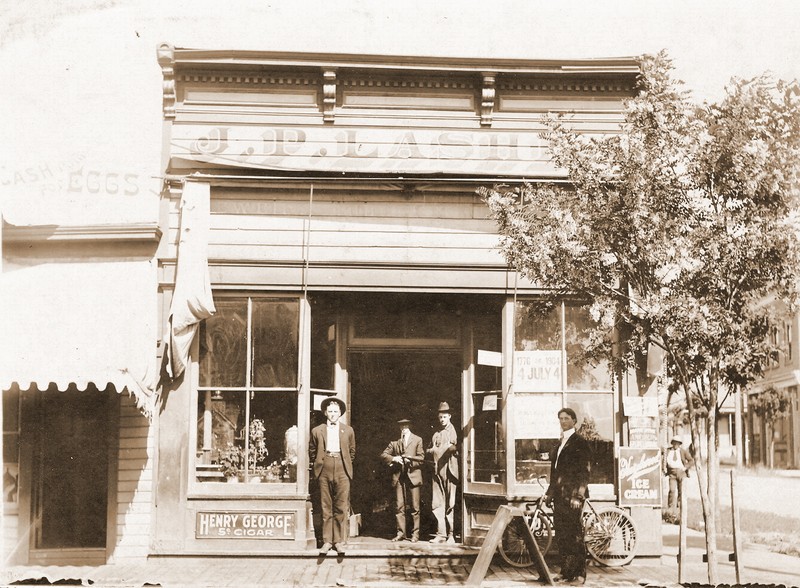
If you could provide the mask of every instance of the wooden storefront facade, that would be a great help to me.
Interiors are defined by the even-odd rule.
[[[549,160],[542,136],[542,115],[566,112],[570,124],[590,136],[616,132],[624,99],[634,95],[639,63],[634,58],[543,61],[302,54],[182,49],[161,45],[157,57],[163,73],[163,187],[157,236],[158,330],[166,332],[180,272],[207,276],[216,313],[198,323],[184,374],[162,392],[151,425],[124,396],[114,398],[109,422],[107,520],[112,521],[101,559],[123,558],[126,540],[137,543],[131,557],[304,553],[315,546],[315,492],[308,473],[308,431],[321,420],[320,400],[335,395],[347,403],[346,421],[356,429],[357,449],[352,504],[362,520],[361,535],[387,539],[394,534],[388,479],[377,456],[396,435],[396,420],[409,417],[426,445],[435,429],[437,404],[448,401],[460,437],[461,483],[456,512],[456,541],[479,546],[499,505],[524,503],[543,493],[537,477],[548,472],[548,450],[558,436],[557,409],[572,406],[596,452],[590,490],[596,502],[618,503],[618,457],[630,438],[622,404],[629,393],[625,378],[612,379],[607,368],[575,361],[590,315],[577,301],[565,300],[544,318],[528,312],[548,284],[533,284],[509,269],[498,248],[499,234],[475,189],[501,183],[567,181]],[[640,555],[660,554],[660,507],[631,506],[641,531]],[[433,532],[428,482],[423,497],[423,534]],[[204,293],[188,291],[189,306]],[[14,531],[17,542],[29,528]],[[190,214],[197,205],[208,214]]]

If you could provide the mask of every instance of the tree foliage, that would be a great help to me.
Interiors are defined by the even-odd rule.
[[[696,105],[672,75],[672,63],[664,52],[643,58],[637,95],[625,103],[620,132],[603,136],[587,136],[571,129],[569,115],[546,118],[546,136],[554,163],[567,174],[569,185],[542,183],[479,189],[500,229],[502,250],[510,264],[527,278],[549,289],[548,299],[574,294],[590,300],[593,318],[598,320],[591,353],[610,359],[617,368],[644,372],[648,347],[662,347],[673,386],[685,395],[693,429],[693,447],[699,448],[694,406],[702,406],[706,419],[708,474],[704,505],[707,534],[714,533],[717,458],[716,414],[721,389],[747,386],[762,374],[774,349],[767,336],[778,308],[793,310],[797,294],[800,248],[798,244],[798,183],[800,179],[800,90],[796,83],[775,82],[768,74],[749,80],[733,79],[720,103]],[[716,581],[716,569],[709,550],[709,580]],[[764,303],[765,299],[785,301],[786,306]]]
[[[791,400],[785,389],[778,390],[772,387],[750,396],[748,402],[749,408],[758,416],[771,426],[780,419],[784,418],[789,415]]]

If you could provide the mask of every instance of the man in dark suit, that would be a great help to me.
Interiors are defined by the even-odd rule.
[[[588,495],[588,487],[591,464],[591,450],[586,440],[576,433],[575,429],[577,418],[575,411],[570,408],[563,408],[557,413],[562,432],[560,441],[551,452],[551,469],[550,482],[546,495],[548,501],[552,504],[554,513],[553,521],[561,564],[560,576],[555,577],[557,581],[584,584],[586,575],[586,554],[581,517],[584,502]]]
[[[424,460],[423,442],[421,438],[410,431],[411,420],[402,419],[397,422],[400,427],[400,439],[391,442],[381,454],[381,458],[390,468],[392,479],[392,486],[395,490],[396,498],[395,504],[396,510],[397,534],[391,541],[400,541],[408,539],[406,520],[406,509],[410,507],[412,522],[412,533],[410,537],[411,542],[419,541],[420,521],[420,488],[423,482],[421,465]]]
[[[309,457],[313,467],[313,475],[319,485],[323,525],[322,533],[323,544],[318,553],[327,554],[333,547],[339,555],[344,555],[345,551],[344,543],[348,535],[348,522],[350,507],[350,484],[353,474],[353,462],[356,450],[354,432],[352,427],[339,421],[346,408],[345,402],[333,396],[322,400],[321,409],[326,417],[326,422],[312,429],[309,444]]]

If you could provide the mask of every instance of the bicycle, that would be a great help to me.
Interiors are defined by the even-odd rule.
[[[584,503],[584,510],[582,517],[584,532],[584,540],[588,554],[599,564],[610,567],[618,567],[630,563],[636,554],[637,530],[633,521],[625,511],[615,506],[611,506],[596,508],[587,497]],[[499,546],[499,552],[505,561],[515,567],[527,567],[533,564],[533,560],[527,548],[524,538],[525,530],[523,524],[528,526],[543,557],[551,547],[554,533],[550,514],[544,510],[544,495],[535,502],[526,504],[522,519],[516,516],[506,528]]]

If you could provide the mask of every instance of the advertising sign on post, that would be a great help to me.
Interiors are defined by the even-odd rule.
[[[660,450],[639,448],[620,447],[619,464],[619,506],[662,506],[661,489],[661,461]]]

